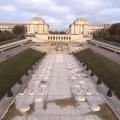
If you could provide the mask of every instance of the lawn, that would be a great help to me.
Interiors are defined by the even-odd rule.
[[[101,55],[92,51],[91,49],[87,49],[85,50],[81,51],[83,52],[73,53],[76,57],[78,60],[82,60],[93,72],[94,73],[110,88],[111,88],[118,98],[120,99],[120,65],[116,63]]]
[[[7,91],[17,82],[20,80],[21,76],[27,72],[27,71],[36,61],[37,60],[41,58],[46,54],[44,53],[42,53],[38,51],[32,49],[28,49],[23,52],[5,61],[1,63],[0,64],[0,98],[4,96]]]

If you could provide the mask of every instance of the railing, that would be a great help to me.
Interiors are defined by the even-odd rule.
[[[117,46],[106,43],[94,40],[88,40],[88,43],[93,44],[99,47],[101,47],[107,49],[111,51],[114,51],[116,53],[120,53],[120,47],[117,47]]]
[[[3,45],[0,46],[0,52],[2,52],[6,50],[11,49],[20,45],[22,45],[27,43],[31,40],[28,39],[24,39],[26,40],[22,40],[15,42]]]

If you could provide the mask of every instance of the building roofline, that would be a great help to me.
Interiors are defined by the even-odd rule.
[[[1,21],[0,25],[35,25],[31,23],[2,23]],[[35,24],[38,25],[45,25],[43,24]],[[49,26],[49,25],[45,23],[45,24]]]

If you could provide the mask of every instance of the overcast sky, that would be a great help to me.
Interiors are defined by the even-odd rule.
[[[91,23],[109,23],[120,22],[120,0],[0,0],[0,10],[1,8],[0,15],[0,22],[25,22],[30,21],[32,17],[40,16],[41,17],[49,24],[51,28],[55,28],[58,30],[63,29],[69,26],[76,18],[81,17],[87,18],[90,22]]]

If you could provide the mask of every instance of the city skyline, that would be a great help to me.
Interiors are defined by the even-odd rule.
[[[119,11],[120,13],[120,7],[119,9],[120,3],[120,1],[119,0],[115,0],[117,1],[115,3],[114,0],[105,0],[107,1],[99,0],[90,0],[92,1],[86,0],[85,1],[79,0],[75,1],[71,0],[65,0],[67,1],[59,0],[30,0],[32,1],[24,0],[10,0],[12,1],[7,0],[7,2],[3,0],[1,0],[0,3],[1,10],[2,12],[0,14],[0,22],[26,22],[32,18],[33,17],[39,16],[43,18],[49,24],[52,29],[61,30],[62,30],[69,26],[69,24],[79,17],[86,18],[91,22],[89,23],[112,23],[119,22],[120,16]]]

